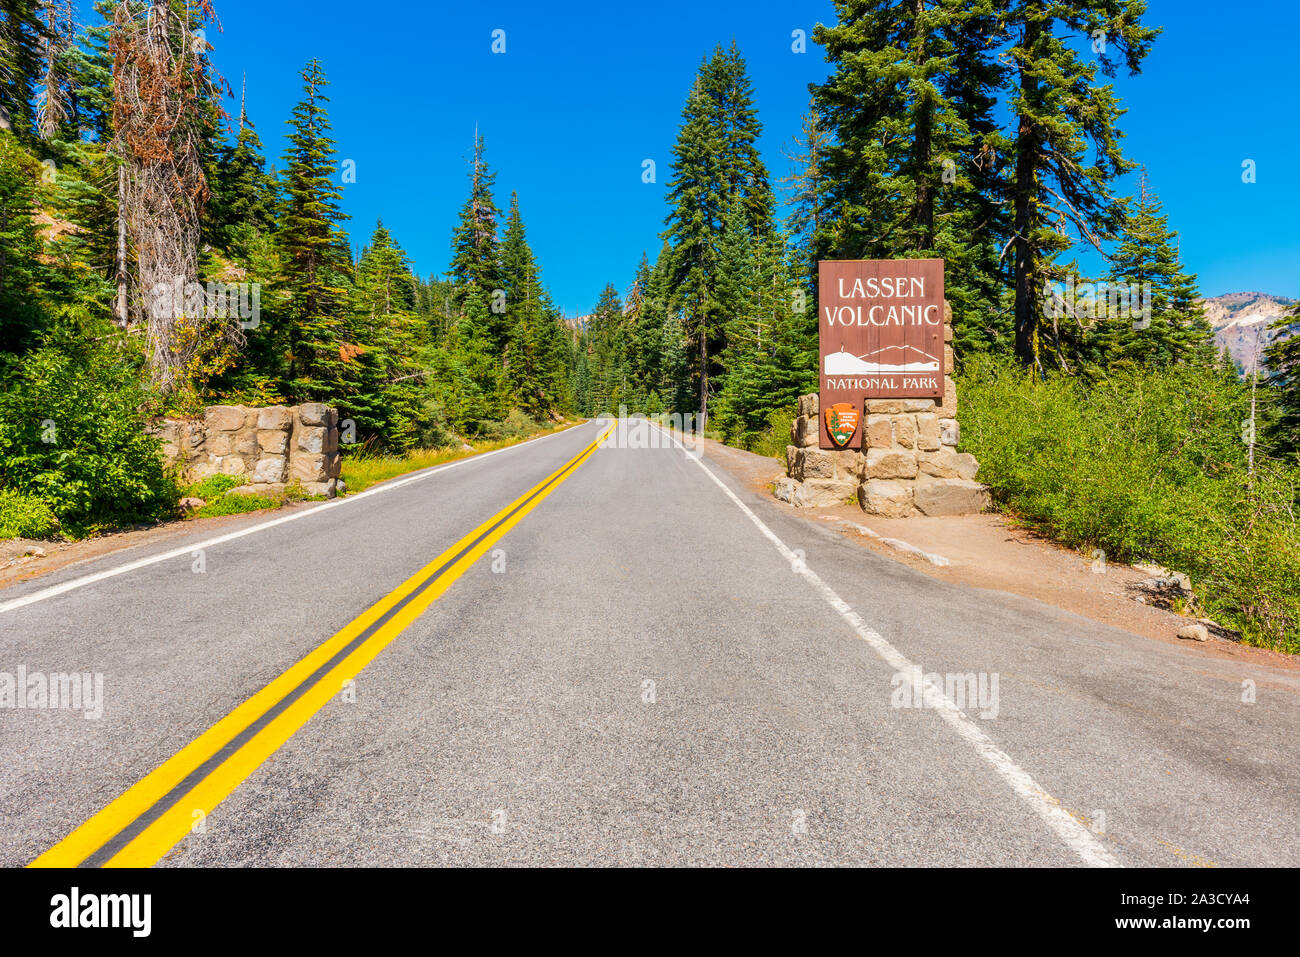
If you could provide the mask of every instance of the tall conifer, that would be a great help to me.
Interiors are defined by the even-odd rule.
[[[1158,31],[1141,25],[1146,0],[1008,0],[998,17],[1011,37],[1005,56],[1011,65],[1007,83],[1012,124],[1012,164],[1009,192],[1013,219],[1010,246],[1014,284],[1015,352],[1024,364],[1043,370],[1062,347],[1045,318],[1044,291],[1047,283],[1064,277],[1056,259],[1080,241],[1098,248],[1115,235],[1124,220],[1124,204],[1113,194],[1114,179],[1133,168],[1123,155],[1118,120],[1123,111],[1112,85],[1098,83],[1098,73],[1111,78],[1120,62],[1136,74]],[[1066,34],[1091,38],[1094,60],[1078,52]]]
[[[283,177],[283,205],[277,239],[283,262],[282,286],[286,323],[281,332],[288,352],[287,385],[294,398],[328,400],[336,395],[337,383],[346,376],[348,356],[343,339],[343,319],[346,306],[346,277],[352,268],[340,224],[347,218],[340,210],[341,189],[337,182],[336,154],[325,109],[327,81],[321,64],[314,57],[303,70],[304,97],[293,109]]]

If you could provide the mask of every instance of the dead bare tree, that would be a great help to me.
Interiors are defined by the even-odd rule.
[[[69,92],[65,58],[74,41],[73,0],[41,0],[41,16],[45,29],[42,45],[42,55],[44,70],[41,80],[41,96],[37,114],[38,133],[42,139],[50,140],[57,134],[60,127],[68,118],[68,98]]]
[[[119,322],[125,325],[145,324],[153,385],[165,394],[180,386],[201,343],[177,327],[193,309],[194,297],[181,292],[197,283],[201,215],[209,194],[201,163],[204,106],[220,95],[219,83],[210,66],[204,26],[216,20],[209,0],[187,0],[183,2],[124,0],[116,8],[110,49],[114,58],[114,151],[123,162],[119,184]],[[127,276],[126,240],[134,250],[135,274]]]

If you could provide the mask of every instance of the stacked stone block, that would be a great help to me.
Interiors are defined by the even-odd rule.
[[[861,430],[862,450],[824,451],[818,448],[820,433],[818,395],[801,396],[798,413],[791,429],[792,444],[787,449],[787,477],[777,482],[776,497],[799,506],[833,505],[855,496],[863,511],[885,517],[953,515],[979,512],[990,505],[987,489],[975,481],[979,466],[973,455],[955,451],[960,441],[956,385],[950,375],[945,377],[944,398],[867,399]],[[953,369],[951,310],[945,302],[945,369]]]
[[[278,406],[255,408],[236,406],[212,406],[196,419],[164,419],[158,429],[167,462],[181,466],[185,481],[194,483],[217,474],[244,477],[247,483],[234,491],[243,494],[282,494],[289,486],[298,485],[308,494],[332,497],[338,492],[341,466],[337,410],[321,403],[307,403],[292,407]]]

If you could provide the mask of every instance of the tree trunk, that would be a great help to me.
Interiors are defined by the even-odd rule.
[[[7,277],[7,250],[5,246],[0,245],[0,293],[4,293]],[[9,214],[8,205],[0,206],[0,234],[7,233],[9,226]]]
[[[921,103],[917,113],[914,145],[915,185],[914,215],[919,243],[914,247],[914,251],[934,249],[934,227],[933,194],[930,181],[931,176],[933,111],[929,102]],[[914,12],[917,18],[917,29],[914,39],[914,61],[918,67],[926,61],[926,38],[919,21],[924,12],[924,0],[914,0]]]
[[[1038,183],[1038,133],[1031,118],[1023,112],[1019,118],[1016,149],[1017,153],[1016,178],[1014,189],[1014,262],[1015,298],[1014,315],[1016,356],[1027,366],[1035,365],[1038,359],[1037,324],[1037,257],[1030,238],[1034,225],[1034,209]],[[1041,26],[1036,20],[1030,20],[1025,27],[1023,42],[1023,56],[1032,58],[1037,50]],[[1022,100],[1025,104],[1036,104],[1038,100],[1037,80],[1028,74],[1022,65],[1020,72],[1020,85]]]
[[[708,333],[707,323],[702,317],[701,322],[701,366],[700,431],[701,435],[704,431],[708,415],[709,370]]]
[[[38,134],[44,141],[52,140],[57,134],[60,126],[67,117],[67,94],[59,62],[65,54],[69,40],[71,13],[70,2],[60,6],[59,0],[43,0],[46,35],[43,42],[42,53],[45,60],[45,70],[41,82],[44,92],[44,100],[40,112]]]
[[[127,222],[126,214],[127,204],[127,169],[124,161],[119,168],[118,179],[118,205],[117,222],[118,232],[116,262],[116,284],[117,290],[115,316],[117,324],[125,329],[129,322],[128,307]]]
[[[197,278],[201,213],[208,194],[200,157],[200,101],[216,94],[204,54],[193,46],[190,21],[166,0],[153,0],[150,6],[122,3],[116,8],[113,28],[115,153],[124,164],[119,173],[118,322],[130,323],[134,298],[136,317],[146,324],[151,376],[158,390],[169,393],[183,384],[187,368],[200,347],[199,335],[178,336],[178,329],[188,307],[182,291]],[[161,289],[174,290],[167,303],[150,298]],[[127,235],[134,253],[134,273],[127,268]],[[203,319],[204,306],[191,318],[196,324]]]

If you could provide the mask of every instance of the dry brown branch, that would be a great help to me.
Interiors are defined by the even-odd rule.
[[[176,333],[184,309],[171,296],[157,294],[197,280],[201,215],[209,194],[201,163],[204,130],[203,109],[220,95],[219,82],[211,71],[202,27],[216,19],[208,0],[186,0],[182,6],[159,0],[146,4],[124,0],[116,8],[110,49],[114,58],[114,146],[124,165],[119,214],[135,252],[136,272],[129,280],[126,322],[147,324],[152,381],[163,393],[175,390],[200,345]]]

